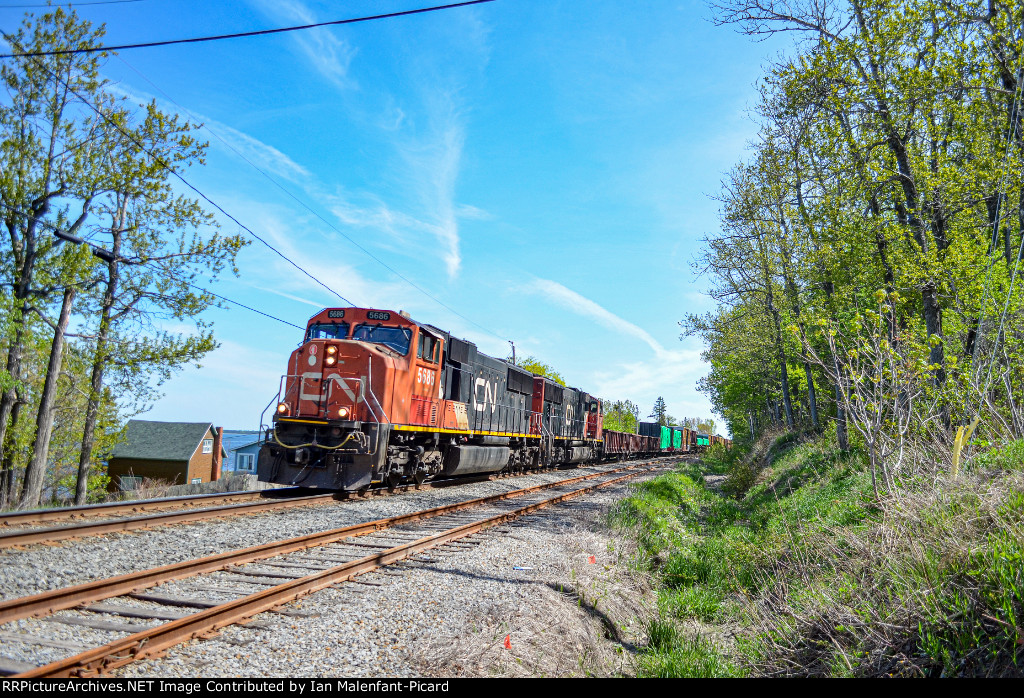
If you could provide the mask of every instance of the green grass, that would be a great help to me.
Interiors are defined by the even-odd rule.
[[[699,638],[688,639],[674,636],[669,644],[662,645],[642,655],[638,669],[638,676],[648,678],[721,678],[742,676],[743,672],[724,657],[712,642]]]
[[[649,644],[637,663],[640,676],[729,676],[777,673],[841,676],[884,675],[1023,675],[1024,658],[1024,440],[972,458],[957,481],[941,470],[901,476],[898,496],[875,500],[862,452],[841,453],[824,438],[809,440],[790,435],[762,443],[756,453],[711,449],[700,466],[690,465],[638,486],[612,513],[612,523],[635,532],[642,555],[637,562],[659,579],[659,607],[648,628]],[[702,623],[706,631],[728,626],[739,639],[724,648],[707,638],[727,633],[693,631]],[[727,476],[721,494],[705,488],[703,473]]]

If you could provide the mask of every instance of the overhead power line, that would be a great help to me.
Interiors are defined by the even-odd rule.
[[[313,275],[242,223],[187,180],[176,170],[147,148],[100,109],[77,93],[65,80],[51,71],[36,58],[40,56],[80,52],[76,51],[47,52],[11,54],[13,56],[34,59],[39,67],[63,84],[67,89],[88,107],[153,158],[155,162],[172,174],[186,186],[242,229],[316,283],[350,305],[358,305]],[[277,187],[345,239],[393,274],[445,309],[494,337],[505,340],[502,336],[459,312],[399,272],[344,232],[253,163],[213,131],[207,128],[212,134]],[[272,33],[333,24],[342,24],[381,18],[411,14],[490,2],[495,0],[475,0],[468,2],[356,19],[268,31]],[[139,74],[179,108],[185,110],[157,86],[122,58],[126,65]],[[5,32],[0,31],[1,35],[14,47],[18,48],[12,37]],[[113,50],[120,47],[102,47],[85,51]]]
[[[29,8],[49,8],[63,6],[73,6],[77,7],[95,5],[118,4],[141,2],[145,0],[98,0],[90,2],[58,2],[51,4],[18,4],[10,5],[6,4],[0,5],[0,9]]]
[[[464,2],[368,16],[286,27],[228,34],[120,45],[49,51],[0,54],[0,58],[43,56],[116,51],[172,45],[215,41],[277,34],[331,26],[337,26],[426,13],[492,2],[496,0],[469,0]]]
[[[38,223],[52,232],[59,239],[76,244],[84,244],[91,248],[94,255],[106,261],[113,261],[117,259],[109,250],[86,239],[71,235],[49,222],[37,218]],[[238,306],[279,322],[301,330],[305,328],[288,321],[252,307],[238,301],[216,293],[208,289],[176,277],[175,280],[200,292],[234,305]],[[0,202],[5,208],[18,215],[30,219],[34,217],[30,214],[6,203]],[[157,267],[150,259],[139,262],[129,262],[127,263],[147,266],[157,271],[165,271]]]
[[[152,157],[155,162],[170,173],[191,190],[254,238],[316,283],[350,305],[357,305],[312,274],[242,223],[218,204],[211,199],[161,158],[102,110],[78,93],[64,78],[50,70],[46,65],[37,60],[36,64],[45,72],[59,82],[73,95],[110,125],[131,141],[143,152]],[[0,31],[3,36],[12,46],[16,43],[13,38],[5,32]],[[34,57],[27,53],[27,57]]]
[[[287,188],[263,169],[253,162],[230,143],[203,122],[202,127],[242,160],[298,204],[304,208],[339,235],[391,273],[425,296],[453,314],[489,334],[505,341],[509,340],[459,312],[401,273],[346,233]],[[201,121],[191,111],[181,105],[144,74],[122,57],[118,56],[120,60],[180,110],[197,122]]]

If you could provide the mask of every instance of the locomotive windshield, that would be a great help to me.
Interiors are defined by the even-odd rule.
[[[344,322],[340,323],[317,323],[310,326],[307,332],[306,341],[317,339],[343,339],[347,338],[349,330],[349,323]]]
[[[353,332],[352,339],[358,341],[362,341],[381,344],[395,351],[404,356],[408,353],[412,334],[412,330],[408,328],[364,324],[356,326]]]

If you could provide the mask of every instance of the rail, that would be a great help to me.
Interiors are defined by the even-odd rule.
[[[215,605],[203,603],[201,609],[161,625],[145,629],[97,648],[24,671],[19,677],[93,676],[148,656],[156,656],[173,646],[251,617],[259,613],[406,557],[416,552],[434,547],[601,488],[617,484],[644,473],[646,463],[458,503],[388,519],[369,522],[161,567],[6,601],[0,602],[0,623],[36,616],[47,615],[94,601],[125,595],[138,597],[141,590],[164,582],[337,543],[343,545],[346,538],[369,534],[406,523],[434,518],[554,487],[561,487],[630,470],[635,471],[534,502],[509,511],[503,511],[466,523],[462,520],[440,532],[435,528],[426,530],[423,537],[372,553],[327,569],[309,567],[310,574],[286,579],[282,583],[246,596]]]

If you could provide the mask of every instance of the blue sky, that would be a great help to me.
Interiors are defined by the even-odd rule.
[[[107,62],[103,72],[121,93],[138,103],[155,97],[162,107],[202,122],[210,147],[206,166],[192,168],[185,176],[219,205],[357,305],[401,310],[477,343],[482,351],[504,358],[513,339],[519,356],[533,355],[558,369],[572,385],[609,399],[632,399],[648,414],[659,394],[675,417],[708,415],[711,406],[695,385],[705,371],[697,340],[680,341],[677,322],[687,313],[711,309],[691,265],[700,253],[700,237],[717,226],[714,196],[723,172],[739,161],[757,129],[748,112],[756,102],[755,82],[783,43],[753,42],[729,28],[713,26],[704,1],[667,2],[499,0],[489,4],[411,17],[265,37],[127,51]],[[185,369],[163,387],[164,397],[145,418],[213,422],[230,428],[255,429],[264,406],[273,399],[288,356],[302,332],[239,308],[207,311],[221,346],[198,367]],[[330,2],[310,0],[145,0],[77,8],[81,16],[107,25],[107,44],[178,38],[324,21],[424,6],[407,0]],[[320,308],[343,303],[256,242],[239,255],[239,277],[221,277],[211,289],[299,325]],[[453,313],[359,250],[347,236],[459,314]],[[12,30],[26,10],[0,8],[0,26]],[[226,219],[223,231],[239,231]]]

